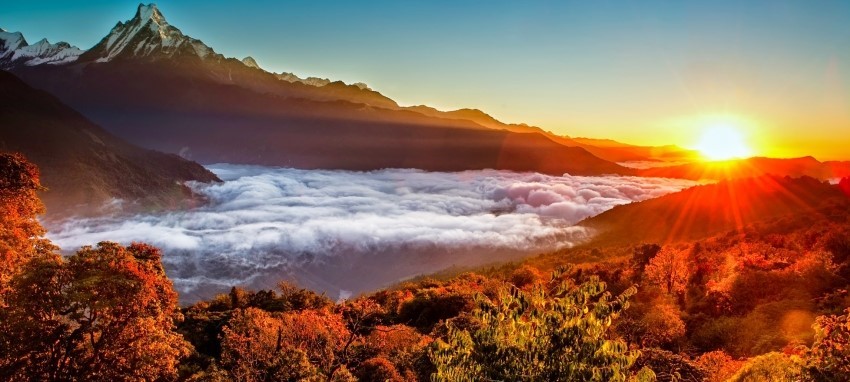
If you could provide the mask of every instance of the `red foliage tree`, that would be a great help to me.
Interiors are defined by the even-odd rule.
[[[51,251],[54,247],[42,237],[46,232],[37,219],[38,215],[44,213],[44,208],[36,193],[42,189],[37,167],[29,162],[20,154],[1,153],[0,158],[0,224],[0,307],[3,306],[3,293],[7,290],[10,279],[20,270],[21,266],[38,253]]]
[[[318,375],[316,368],[310,364],[306,352],[297,348],[291,343],[285,340],[284,328],[281,320],[262,310],[254,308],[236,310],[228,324],[223,330],[221,337],[222,354],[221,359],[222,364],[234,380],[247,382],[273,380],[301,380]]]
[[[31,260],[12,280],[8,300],[9,308],[3,311],[0,321],[0,351],[4,356],[0,362],[0,380],[79,380],[98,381],[155,380],[176,375],[178,361],[190,352],[191,346],[174,330],[175,322],[180,317],[177,304],[177,295],[162,268],[159,250],[144,244],[134,244],[128,247],[103,241],[96,248],[85,247],[66,260],[57,255],[47,254]]]

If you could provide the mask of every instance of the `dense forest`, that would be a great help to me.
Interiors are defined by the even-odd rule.
[[[850,198],[850,178],[836,187],[809,180],[784,180],[798,188],[807,185],[831,195],[812,205],[752,222],[735,220],[731,229],[711,230],[703,238],[685,234],[652,243],[614,240],[609,232],[605,240],[503,266],[424,278],[339,303],[285,281],[275,290],[250,291],[235,287],[229,293],[182,308],[162,266],[160,250],[140,242],[126,246],[106,241],[64,257],[46,238],[38,217],[42,212],[38,169],[18,154],[1,154],[0,167],[0,381],[663,381],[850,381]],[[617,223],[637,226],[646,223],[630,209],[620,208],[633,220]]]

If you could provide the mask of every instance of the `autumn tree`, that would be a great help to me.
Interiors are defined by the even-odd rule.
[[[429,336],[422,335],[413,328],[405,325],[394,325],[390,326],[377,326],[363,341],[363,355],[370,358],[379,357],[390,361],[400,373],[414,375],[418,374],[423,379],[428,379],[431,373],[430,366],[426,351],[432,340]]]
[[[649,263],[661,250],[661,246],[654,244],[643,244],[638,246],[633,249],[632,260],[632,266],[638,270],[638,271],[642,272]]]
[[[327,309],[320,310],[307,310],[295,313],[287,313],[282,315],[282,321],[284,326],[283,339],[288,343],[296,345],[300,349],[304,349],[312,363],[324,374],[330,376],[335,372],[336,366],[345,361],[341,357],[341,353],[350,337],[350,333],[341,316]]]
[[[389,360],[379,357],[366,360],[360,367],[357,374],[361,380],[366,381],[397,382],[405,382],[405,381],[394,365]]]
[[[562,380],[609,381],[626,380],[631,366],[640,353],[628,350],[624,342],[608,338],[607,333],[612,323],[628,305],[628,299],[637,291],[633,287],[616,297],[605,291],[605,284],[591,276],[587,282],[576,284],[557,272],[547,285],[537,285],[527,292],[506,284],[493,301],[479,296],[473,315],[479,323],[479,329],[472,331],[453,328],[445,340],[437,340],[429,354],[438,371],[432,375],[432,381],[470,381],[493,380],[516,381]]]
[[[250,382],[284,380],[319,380],[318,370],[311,364],[306,352],[297,348],[284,338],[284,327],[281,320],[262,310],[254,308],[236,310],[227,325],[223,330],[221,338],[222,353],[221,358],[222,365],[236,382]]]
[[[0,333],[4,334],[0,352],[5,355],[0,364],[0,380],[23,380],[57,381],[72,380],[101,381],[125,381],[154,380],[175,376],[179,360],[190,352],[191,346],[174,332],[175,321],[179,319],[176,294],[161,265],[161,254],[156,248],[143,244],[133,244],[127,247],[104,241],[96,247],[85,247],[67,259],[49,253],[31,260],[11,281],[11,290],[8,295],[9,308],[4,311],[0,324]]]
[[[695,363],[707,373],[706,382],[724,382],[733,376],[743,364],[743,362],[735,359],[725,352],[720,349],[715,351],[707,352],[702,354],[697,358]]]
[[[37,219],[38,215],[44,213],[44,207],[37,195],[37,191],[42,190],[38,168],[29,162],[21,154],[0,153],[0,217],[0,275],[0,307],[3,307],[3,293],[7,291],[9,281],[20,269],[23,264],[40,252],[48,252],[54,248],[43,236],[46,232]]]
[[[807,353],[807,361],[804,371],[808,379],[816,381],[828,381],[833,382],[850,381],[850,308],[847,308],[844,315],[830,315],[818,317],[814,326],[816,332],[814,344]]]
[[[271,313],[255,308],[237,309],[221,334],[221,363],[236,381],[321,380],[338,379],[348,372],[342,356],[350,335],[341,316],[328,309],[310,310],[282,313]]]
[[[320,295],[308,289],[301,288],[294,284],[286,281],[282,281],[277,284],[280,291],[280,300],[284,302],[285,310],[299,310],[327,308],[333,306],[333,302],[323,294]]]
[[[657,381],[700,382],[707,380],[708,372],[695,363],[680,355],[664,350],[653,348],[646,348],[641,350],[641,354],[636,361],[634,367],[637,368],[650,368],[655,374]]]
[[[655,285],[671,295],[680,296],[685,292],[690,275],[688,263],[688,252],[667,247],[660,250],[649,262],[645,269],[645,277],[650,284]]]
[[[544,279],[544,278],[540,271],[532,266],[527,265],[523,265],[512,272],[510,276],[509,281],[515,286],[519,288],[523,288],[534,284]]]
[[[650,294],[648,298],[644,295],[631,302],[631,307],[617,324],[616,329],[631,343],[638,344],[643,347],[664,347],[673,343],[683,337],[686,331],[685,324],[681,318],[681,311],[668,295],[654,295]]]

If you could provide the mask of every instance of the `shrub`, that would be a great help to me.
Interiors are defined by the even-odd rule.
[[[775,352],[771,352],[751,359],[746,362],[741,369],[728,380],[730,382],[763,382],[786,381],[793,381],[800,380],[802,376],[802,360],[796,356],[790,356]]]
[[[805,369],[806,376],[813,380],[820,381],[850,381],[850,308],[848,308],[843,316],[831,315],[818,317],[814,326],[815,332],[815,342],[807,353],[807,361]]]
[[[578,285],[564,280],[536,286],[529,291],[523,291],[511,286],[504,286],[494,302],[479,296],[473,315],[480,323],[480,328],[473,332],[457,329],[450,330],[447,340],[436,340],[429,354],[438,371],[431,377],[433,381],[468,381],[491,380],[521,381],[556,380],[623,381],[628,377],[629,369],[638,356],[637,352],[627,350],[625,343],[607,338],[607,333],[612,323],[628,305],[628,299],[637,291],[633,288],[614,298],[605,291],[605,284],[592,276],[589,281]],[[553,280],[559,280],[560,276],[557,271]]]

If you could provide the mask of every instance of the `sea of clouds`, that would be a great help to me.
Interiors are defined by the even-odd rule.
[[[445,173],[398,169],[363,172],[294,169],[220,164],[208,167],[225,181],[218,184],[191,184],[192,189],[209,199],[209,204],[191,210],[130,216],[72,219],[49,227],[49,238],[67,251],[106,240],[128,243],[140,240],[163,248],[166,269],[185,301],[205,298],[232,285],[245,285],[254,288],[272,288],[279,279],[289,279],[338,297],[382,287],[407,277],[433,272],[452,266],[471,266],[519,258],[526,255],[568,247],[588,239],[593,234],[574,224],[621,204],[658,197],[693,185],[694,181],[614,176],[596,177],[558,176],[490,170]]]

